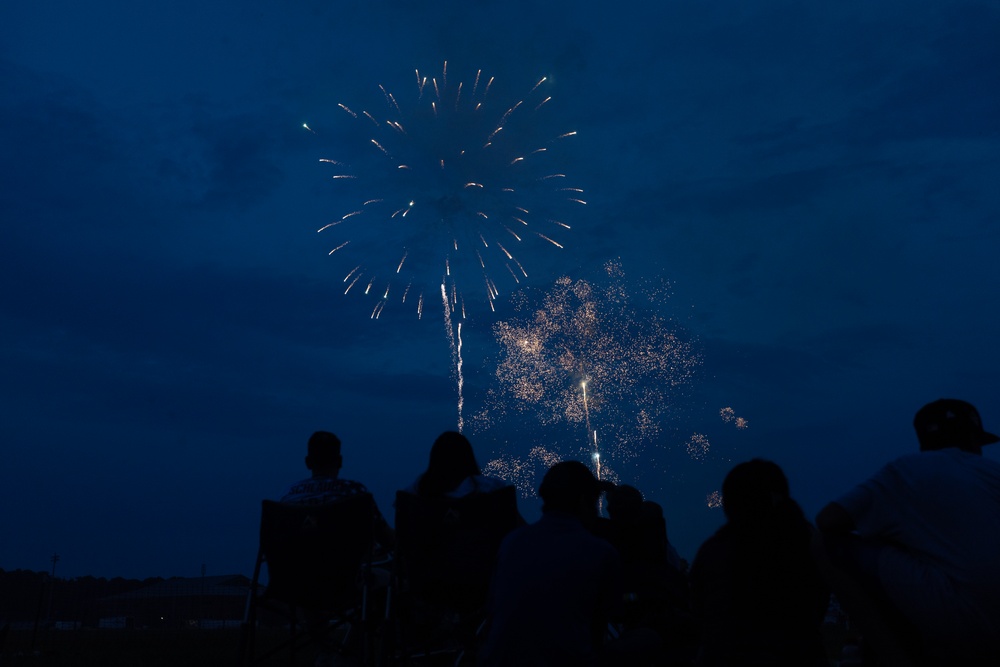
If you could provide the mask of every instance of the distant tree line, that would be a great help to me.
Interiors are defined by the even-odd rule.
[[[83,626],[96,626],[98,622],[98,599],[125,593],[164,581],[161,577],[153,577],[142,580],[117,577],[111,579],[86,576],[69,579],[53,578],[46,572],[23,570],[6,571],[0,568],[0,624],[40,621],[77,621]]]

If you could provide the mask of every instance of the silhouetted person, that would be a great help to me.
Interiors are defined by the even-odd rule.
[[[620,562],[617,552],[608,542],[591,534],[584,525],[596,516],[599,491],[597,481],[586,466],[576,460],[557,463],[546,473],[538,492],[544,503],[542,518],[536,523],[519,528],[507,536],[502,544],[491,592],[489,632],[479,657],[482,665],[584,666],[599,664],[609,617],[619,604],[621,595]]]
[[[610,522],[610,532],[607,537],[619,550],[620,554],[626,562],[639,562],[658,566],[669,563],[670,558],[669,554],[670,550],[662,508],[657,503],[644,500],[641,492],[631,485],[620,485],[607,490],[607,511]]]
[[[279,502],[297,504],[322,504],[334,502],[345,497],[361,493],[370,493],[362,483],[339,478],[339,474],[342,466],[341,443],[338,437],[332,433],[318,430],[309,437],[307,454],[305,461],[306,466],[312,473],[310,477],[291,485]],[[386,549],[391,549],[394,543],[393,531],[375,505],[375,538],[378,544]]]
[[[843,598],[846,610],[876,646],[881,646],[880,632],[896,636],[888,638],[915,663],[947,665],[1000,664],[1000,463],[981,457],[982,446],[1000,440],[983,429],[980,416],[972,404],[954,399],[942,399],[923,406],[913,418],[921,452],[893,460],[865,482],[825,507],[816,518],[836,562],[866,596],[852,609]],[[883,625],[865,628],[865,623],[872,618]]]
[[[696,664],[700,666],[732,666],[767,665],[775,667],[804,667],[827,664],[820,628],[829,600],[829,594],[811,555],[812,528],[790,495],[787,479],[779,466],[769,461],[755,459],[736,465],[725,478],[722,488],[723,506],[727,522],[701,546],[691,568],[693,610],[701,626],[701,641]]]
[[[482,475],[471,444],[463,434],[453,431],[445,431],[437,438],[432,446],[427,470],[406,490],[422,498],[439,498],[443,496],[454,498],[462,497],[474,493],[488,493],[510,485],[502,480]]]
[[[340,478],[339,474],[342,467],[341,442],[337,436],[327,431],[317,431],[312,434],[308,441],[305,463],[312,476],[291,485],[280,499],[281,503],[305,505],[323,505],[337,502],[352,496],[370,493],[364,485],[358,482]],[[330,642],[325,632],[329,619],[315,610],[306,609],[304,613],[306,629],[322,647],[315,664],[333,664],[333,656],[338,649],[336,645]],[[369,583],[373,595],[368,602],[378,610],[372,616],[376,618],[382,613],[389,576],[387,569],[371,568]],[[375,504],[373,498],[374,522],[374,537],[376,545],[390,551],[395,544],[394,533]]]
[[[410,487],[397,493],[395,506],[397,537],[396,561],[399,590],[403,591],[398,609],[405,618],[407,643],[424,643],[424,649],[435,644],[468,645],[482,621],[490,583],[501,541],[510,531],[524,523],[518,512],[516,489],[504,480],[482,475],[470,441],[458,431],[446,431],[436,438],[431,449],[427,468]]]
[[[618,551],[622,561],[626,601],[622,618],[624,629],[646,628],[659,634],[668,662],[683,664],[690,661],[695,647],[696,633],[692,618],[689,586],[687,578],[671,560],[671,554],[679,561],[667,538],[666,524],[661,506],[654,502],[645,500],[639,490],[629,485],[605,486],[608,520],[598,520],[595,533],[609,541]]]

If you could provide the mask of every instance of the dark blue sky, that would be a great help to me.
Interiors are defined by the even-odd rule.
[[[327,257],[333,240],[314,231],[352,209],[350,189],[337,189],[317,157],[362,158],[345,143],[355,129],[337,103],[375,109],[380,85],[412,92],[414,68],[433,76],[447,59],[452,80],[483,68],[511,102],[544,75],[553,100],[530,125],[510,128],[514,142],[578,131],[553,159],[584,192],[587,206],[568,211],[564,249],[525,245],[527,299],[549,291],[559,276],[596,281],[606,261],[620,258],[630,295],[668,282],[671,295],[636,312],[668,319],[702,361],[659,407],[660,430],[619,473],[665,506],[672,538],[687,558],[723,519],[705,500],[734,462],[762,455],[780,463],[809,515],[890,458],[916,449],[909,421],[920,404],[946,395],[977,403],[988,428],[1000,429],[997,281],[994,265],[1000,245],[1000,10],[991,2],[731,2],[601,3],[469,2],[459,8],[416,2],[199,2],[183,0],[154,8],[113,1],[86,8],[70,2],[7,3],[0,11],[0,285],[0,442],[4,443],[0,480],[0,567],[43,569],[56,551],[61,575],[138,576],[249,572],[255,555],[259,502],[302,476],[305,441],[314,429],[334,430],[344,440],[345,475],[367,483],[388,515],[393,491],[414,479],[436,434],[457,424],[456,387],[439,303],[419,321],[409,308],[390,308],[372,321],[373,300],[342,292],[350,258]],[[499,347],[490,327],[517,317],[505,285],[494,314],[479,308],[464,325],[465,411],[512,415],[471,434],[480,459],[524,456],[528,441],[565,449],[566,429],[539,425],[517,412],[492,373]],[[710,445],[704,458],[689,457],[686,444],[697,433]],[[749,423],[743,430],[719,417],[726,406]],[[329,129],[314,136],[302,124]]]

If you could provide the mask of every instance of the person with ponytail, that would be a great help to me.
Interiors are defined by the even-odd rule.
[[[488,493],[510,485],[499,479],[482,475],[470,441],[461,433],[454,431],[445,431],[436,439],[431,449],[427,470],[406,490],[424,499],[445,497],[458,498],[475,493]]]

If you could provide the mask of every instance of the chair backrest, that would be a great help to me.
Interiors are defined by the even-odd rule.
[[[515,487],[509,486],[488,493],[472,494],[459,498],[426,499],[404,491],[396,492],[396,554],[397,564],[412,593],[418,596],[459,610],[474,609],[485,603],[498,550],[503,538],[520,522]]]
[[[358,494],[322,505],[295,505],[266,500],[262,501],[262,516],[260,530],[260,549],[268,568],[268,584],[264,594],[268,597],[301,607],[338,612],[353,606],[359,596],[359,584],[362,567],[373,552],[374,502],[370,494]]]

